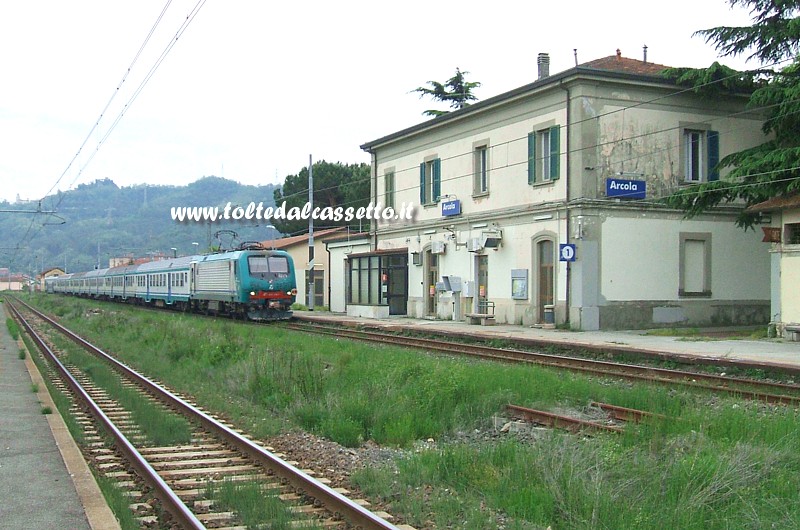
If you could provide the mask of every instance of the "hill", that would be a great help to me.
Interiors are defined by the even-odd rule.
[[[274,205],[274,185],[250,186],[210,175],[185,186],[163,186],[143,185],[119,187],[110,178],[79,186],[74,190],[47,197],[41,204],[41,211],[57,209],[57,215],[14,213],[0,213],[0,266],[24,273],[38,273],[52,267],[64,267],[65,260],[68,272],[90,270],[99,262],[102,268],[108,266],[109,258],[128,255],[145,256],[149,254],[184,255],[206,251],[213,246],[230,247],[234,242],[232,231],[238,236],[237,241],[264,240],[281,236],[267,221],[255,222],[224,221],[215,223],[183,222],[172,221],[171,207],[218,206],[222,209],[227,204],[247,206],[250,202],[263,203],[265,207]],[[10,203],[0,200],[0,210],[36,210],[37,203]],[[226,232],[214,237],[221,230]]]

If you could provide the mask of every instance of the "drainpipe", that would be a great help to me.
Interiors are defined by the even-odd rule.
[[[371,198],[376,204],[378,199],[377,182],[377,156],[375,151],[371,151],[371,161],[372,165],[371,170]],[[371,250],[376,252],[378,243],[377,232],[377,220],[371,218],[370,223],[370,231],[373,238],[372,246]]]
[[[565,91],[566,95],[566,140],[565,144],[566,162],[566,171],[565,192],[566,196],[565,211],[565,217],[566,243],[570,242],[570,211],[569,207],[570,199],[571,156],[570,141],[571,114],[570,109],[571,96],[569,87],[563,86],[563,79],[559,81],[559,87]],[[570,322],[571,297],[571,262],[567,261],[566,266],[566,320],[565,322],[568,326]]]

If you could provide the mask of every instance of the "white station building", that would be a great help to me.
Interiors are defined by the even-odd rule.
[[[494,314],[497,322],[528,325],[553,324],[583,330],[748,324],[764,324],[770,320],[770,262],[759,232],[745,232],[733,224],[740,207],[731,205],[689,220],[658,200],[682,187],[722,177],[713,168],[726,155],[763,142],[762,115],[746,110],[747,94],[708,98],[677,86],[660,74],[665,66],[623,57],[619,53],[549,76],[549,57],[539,54],[539,76],[535,82],[361,145],[372,157],[372,201],[391,205],[416,204],[413,221],[375,221],[367,237],[338,243],[331,251],[332,281],[331,309],[364,316],[404,315],[445,319],[465,319],[467,314]]]

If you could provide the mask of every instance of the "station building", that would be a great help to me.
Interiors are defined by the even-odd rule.
[[[348,314],[395,315],[449,319],[493,312],[497,322],[528,325],[553,324],[584,330],[746,324],[765,324],[770,318],[770,265],[759,234],[739,230],[733,221],[740,208],[731,204],[690,220],[658,200],[681,187],[725,177],[713,169],[723,156],[763,142],[763,116],[746,109],[748,94],[732,94],[711,99],[677,86],[659,73],[667,67],[615,54],[550,76],[548,56],[540,53],[537,81],[361,145],[372,157],[371,199],[384,205],[416,204],[412,221],[374,221],[363,247],[344,256],[345,304]]]

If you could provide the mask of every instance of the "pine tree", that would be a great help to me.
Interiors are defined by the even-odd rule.
[[[690,217],[700,214],[720,204],[742,199],[748,207],[773,197],[800,191],[800,49],[800,0],[728,0],[731,6],[741,5],[750,8],[754,25],[743,27],[718,27],[695,32],[717,49],[722,56],[737,56],[750,53],[748,60],[757,60],[768,66],[750,71],[738,72],[715,63],[707,69],[671,69],[665,73],[680,84],[695,87],[696,91],[713,97],[715,90],[747,90],[750,94],[749,109],[762,109],[767,117],[761,129],[770,139],[760,145],[728,155],[719,162],[718,168],[731,168],[726,179],[704,183],[680,190],[664,200],[667,204],[681,209]],[[736,224],[747,229],[759,220],[759,214],[741,213]]]
[[[476,101],[477,97],[472,94],[473,89],[480,87],[481,82],[468,82],[465,78],[469,71],[462,72],[457,68],[454,76],[447,80],[444,84],[434,81],[428,81],[427,84],[431,87],[419,87],[411,91],[420,93],[420,97],[428,95],[435,100],[449,103],[451,109],[460,109],[467,105],[472,101]],[[427,110],[422,114],[430,116],[439,116],[447,113],[450,111],[432,110]]]

